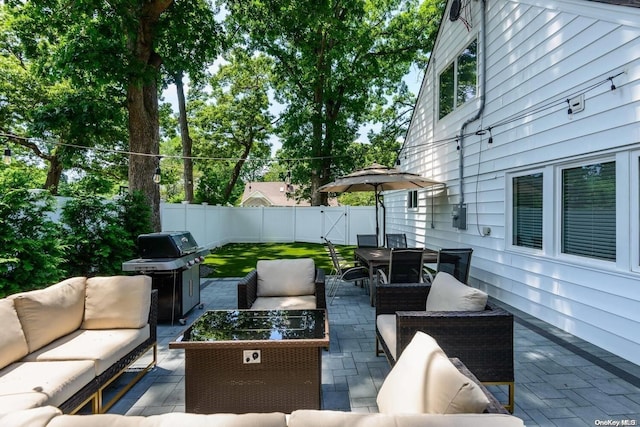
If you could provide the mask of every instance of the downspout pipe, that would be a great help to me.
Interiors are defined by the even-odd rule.
[[[465,129],[471,123],[479,119],[484,111],[486,94],[486,56],[486,0],[481,0],[482,5],[481,22],[480,34],[481,40],[482,63],[480,93],[481,91],[480,105],[475,115],[464,122],[461,127],[458,140],[459,146],[459,172],[460,194],[459,212],[461,212],[465,202],[464,191],[464,158],[463,154]]]

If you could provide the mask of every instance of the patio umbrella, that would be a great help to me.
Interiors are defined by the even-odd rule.
[[[379,237],[378,208],[381,191],[395,190],[405,190],[418,189],[430,187],[437,185],[442,185],[442,183],[421,176],[413,173],[404,172],[397,169],[384,166],[375,163],[367,167],[344,176],[338,178],[333,182],[321,186],[317,191],[338,193],[347,192],[374,191],[375,195],[376,229],[376,236]]]

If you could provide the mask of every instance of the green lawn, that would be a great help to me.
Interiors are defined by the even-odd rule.
[[[242,277],[255,268],[257,261],[261,259],[306,258],[313,258],[316,266],[324,269],[327,275],[332,269],[330,257],[324,245],[309,243],[279,243],[257,244],[230,244],[214,249],[210,255],[206,256],[203,264],[214,269],[207,277]],[[351,259],[354,246],[337,246],[338,251],[347,259]]]

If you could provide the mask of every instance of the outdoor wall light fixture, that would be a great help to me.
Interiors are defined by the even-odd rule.
[[[8,146],[4,149],[3,160],[4,164],[6,165],[10,165],[12,160],[12,154],[11,150]]]

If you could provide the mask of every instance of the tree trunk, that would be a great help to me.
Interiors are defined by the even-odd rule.
[[[252,143],[251,141],[244,145],[244,150],[240,159],[236,163],[233,170],[232,175],[225,189],[224,197],[224,201],[228,202],[234,187],[240,175],[240,172],[251,150]]]
[[[179,121],[182,145],[183,161],[183,173],[185,200],[192,204],[194,196],[193,183],[193,170],[192,149],[192,140],[190,137],[188,123],[187,119],[186,104],[183,81],[183,72],[178,72],[174,78],[177,92],[179,111]]]
[[[152,223],[154,231],[161,231],[159,204],[160,198],[159,185],[153,182],[153,176],[156,168],[159,164],[159,124],[157,94],[157,88],[155,84],[147,83],[141,87],[135,84],[130,84],[128,88],[129,134],[130,149],[132,153],[143,153],[152,155],[146,156],[131,153],[129,160],[129,185],[131,191],[141,191],[146,197],[152,209]]]
[[[59,186],[61,175],[63,171],[63,166],[59,159],[57,155],[53,155],[48,158],[49,162],[49,167],[44,188],[48,190],[52,195],[57,195],[58,193]]]
[[[162,59],[153,51],[155,28],[160,16],[173,0],[154,0],[142,2],[143,6],[136,18],[138,22],[137,32],[129,34],[129,48],[136,64],[142,68],[140,74],[131,76],[128,87],[127,105],[129,114],[129,143],[131,154],[129,160],[129,185],[131,191],[141,191],[145,196],[151,207],[153,230],[161,231],[160,212],[159,206],[160,200],[159,186],[152,179],[156,168],[159,164],[159,123],[157,78]]]

